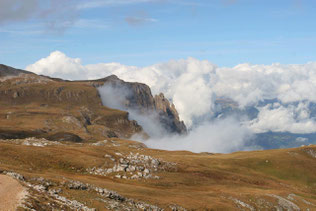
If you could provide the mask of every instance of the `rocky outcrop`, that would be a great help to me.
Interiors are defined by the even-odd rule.
[[[155,104],[155,107],[159,114],[160,120],[163,124],[167,126],[166,129],[170,132],[175,132],[179,134],[182,134],[187,132],[186,126],[185,126],[184,122],[180,120],[179,115],[176,109],[174,104],[170,104],[170,102],[165,98],[163,93],[159,93],[161,94],[155,96],[154,100]]]
[[[64,191],[72,190],[72,192],[84,192],[96,195],[95,200],[98,200],[103,206],[105,208],[109,210],[145,210],[162,211],[163,209],[155,205],[149,203],[124,196],[115,191],[74,180],[69,180],[64,177],[62,182],[57,182],[46,179],[42,177],[25,178],[23,175],[10,171],[0,171],[0,173],[11,177],[17,180],[25,186],[28,191],[26,197],[18,208],[25,210],[73,210],[92,211],[96,211],[96,208],[88,207],[85,203],[63,196]]]
[[[88,168],[85,170],[90,174],[94,175],[107,176],[111,175],[119,179],[160,179],[160,177],[153,174],[158,172],[165,171],[172,172],[177,171],[176,163],[167,162],[153,157],[152,156],[135,153],[130,152],[127,156],[120,153],[115,153],[115,157],[111,155],[107,154],[104,156],[107,160],[106,163],[113,163],[113,166],[109,168],[100,168],[96,167]]]
[[[158,114],[158,120],[166,131],[173,133],[181,134],[185,134],[187,131],[186,127],[183,121],[180,120],[179,115],[174,105],[169,102],[161,92],[159,95],[153,96],[151,90],[146,84],[138,83],[126,82],[120,79],[116,75],[111,75],[111,76],[101,79],[89,82],[95,87],[108,86],[112,87],[115,90],[119,90],[125,92],[125,97],[124,106],[128,109],[134,109],[142,113],[147,114]]]

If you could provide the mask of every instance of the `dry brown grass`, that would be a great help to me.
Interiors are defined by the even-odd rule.
[[[289,194],[293,193],[316,205],[316,160],[300,148],[247,152],[238,152],[230,154],[218,154],[212,155],[202,154],[196,154],[189,152],[171,152],[159,150],[146,149],[138,150],[129,146],[138,143],[113,138],[121,146],[113,146],[110,141],[104,146],[93,146],[86,144],[70,144],[58,146],[35,147],[31,146],[25,146],[7,143],[0,143],[0,169],[15,171],[29,177],[42,177],[56,181],[62,181],[64,177],[68,179],[76,180],[113,190],[127,197],[152,203],[166,208],[171,204],[177,204],[189,209],[205,210],[209,209],[218,210],[237,209],[237,205],[229,198],[234,197],[255,207],[260,206],[254,202],[260,199],[276,203],[274,199],[265,195],[272,193],[286,198]],[[84,173],[85,168],[104,165],[105,160],[104,155],[109,154],[115,156],[115,151],[126,155],[130,152],[137,152],[167,161],[177,163],[177,171],[157,173],[162,178],[158,180],[151,179],[145,180],[129,180],[115,179],[110,176],[97,176]],[[78,191],[65,190],[65,194],[80,201],[84,201],[92,207],[103,209],[100,203],[95,200],[96,196]],[[310,207],[298,199],[295,203],[302,208]],[[316,150],[315,146],[309,148]]]

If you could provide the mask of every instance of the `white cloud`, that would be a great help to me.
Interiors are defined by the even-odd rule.
[[[308,138],[301,137],[297,137],[296,140],[298,142],[304,142],[308,141]]]
[[[297,106],[289,105],[286,107],[278,103],[269,104],[261,108],[259,114],[257,118],[247,123],[252,130],[257,133],[268,132],[268,131],[281,132],[288,131],[294,133],[312,133],[316,131],[316,123],[314,119],[310,118],[310,115],[308,107],[308,103],[300,102]]]
[[[47,58],[43,58],[38,61],[34,64],[27,66],[26,69],[31,71],[37,74],[45,75],[53,77],[60,77],[64,79],[71,79],[75,80],[86,79],[87,75],[85,67],[81,64],[81,60],[78,58],[71,58],[67,57],[64,53],[57,51],[55,51],[50,54]]]
[[[27,67],[27,70],[46,75],[68,79],[95,79],[104,77],[114,74],[126,81],[142,82],[150,86],[154,94],[161,92],[165,93],[166,97],[173,101],[176,106],[181,118],[190,127],[198,119],[211,115],[214,109],[214,101],[216,97],[223,97],[230,98],[237,102],[241,108],[251,105],[257,106],[260,101],[270,99],[276,99],[282,104],[287,104],[295,102],[301,102],[297,108],[294,106],[284,106],[274,107],[271,105],[259,108],[260,112],[258,118],[247,125],[254,131],[285,131],[301,133],[316,132],[315,124],[314,120],[310,118],[308,108],[304,102],[312,102],[316,103],[316,63],[310,63],[298,65],[283,65],[279,64],[265,65],[261,65],[241,64],[231,68],[219,67],[207,61],[202,61],[192,58],[176,60],[141,68],[134,66],[127,66],[117,63],[102,63],[98,64],[82,65],[80,59],[69,58],[64,54],[58,51],[45,58],[40,60],[34,64]]]
[[[180,136],[168,137],[160,139],[152,139],[143,142],[148,146],[154,148],[169,150],[186,150],[199,153],[200,152],[208,152],[227,153],[235,151],[246,150],[250,150],[261,149],[255,146],[248,147],[246,142],[251,139],[253,135],[251,131],[245,127],[240,125],[235,119],[229,118],[222,120],[217,120],[213,122],[204,124],[196,128],[192,131],[186,136]]]

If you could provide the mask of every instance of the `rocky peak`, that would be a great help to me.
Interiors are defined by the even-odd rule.
[[[173,115],[178,121],[179,119],[179,115],[176,109],[174,104],[172,103],[171,105],[170,102],[165,97],[163,93],[158,94],[160,95],[155,95],[155,105],[156,109],[162,111],[166,113],[170,113],[170,115]]]
[[[93,86],[98,87],[105,85],[109,86],[115,89],[120,90],[126,93],[126,99],[125,106],[128,108],[136,109],[141,111],[142,112],[146,112],[149,110],[155,110],[155,106],[154,99],[151,92],[150,88],[146,85],[147,84],[126,82],[120,79],[115,75],[112,75],[105,78],[100,79],[92,81],[89,81]]]
[[[163,93],[158,94],[160,95],[156,95],[154,99],[155,103],[155,107],[158,112],[159,112],[160,116],[160,121],[164,123],[162,124],[168,125],[168,130],[171,132],[175,132],[181,134],[183,134],[187,132],[186,126],[185,125],[183,121],[180,121],[179,115],[173,103],[171,104],[165,97]]]
[[[174,105],[169,102],[161,92],[159,95],[153,96],[151,90],[149,86],[145,84],[132,82],[126,82],[120,79],[114,75],[101,79],[90,82],[95,86],[98,87],[105,85],[108,85],[114,88],[118,88],[127,92],[125,105],[127,109],[129,108],[138,110],[139,112],[150,114],[154,112],[157,112],[159,120],[158,120],[166,130],[172,133],[184,134],[187,130],[185,125],[183,121],[180,121],[179,115]]]

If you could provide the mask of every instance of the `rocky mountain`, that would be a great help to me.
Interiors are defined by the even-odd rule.
[[[155,100],[151,93],[150,88],[144,84],[124,82],[116,77],[112,76],[99,80],[91,81],[68,81],[41,76],[26,71],[15,69],[1,64],[0,69],[0,137],[5,138],[25,138],[30,136],[43,137],[50,139],[63,136],[68,140],[74,140],[79,141],[78,137],[83,140],[101,139],[104,137],[117,137],[128,138],[135,134],[145,135],[146,133],[137,122],[129,119],[129,113],[125,111],[109,108],[103,105],[97,87],[106,84],[119,84],[125,86],[134,93],[128,99],[128,107],[132,107],[144,112],[150,112],[157,111],[159,119],[157,120],[172,132],[183,133],[186,131],[184,124],[180,121],[175,109],[167,100],[161,99],[165,105],[162,110],[157,109]]]
[[[165,97],[163,93],[159,93],[161,94],[155,96],[154,99],[155,104],[155,108],[158,112],[160,117],[160,121],[165,125],[168,127],[164,127],[170,132],[176,132],[179,134],[183,134],[187,132],[186,126],[185,125],[183,121],[180,121],[179,115],[176,109],[174,104],[170,104],[170,102]]]
[[[120,79],[117,76],[113,75],[108,77],[94,81],[88,81],[96,87],[105,86],[109,86],[113,88],[114,93],[117,89],[126,93],[124,101],[124,107],[127,109],[133,109],[138,111],[144,114],[150,114],[154,113],[158,114],[158,120],[167,132],[173,133],[184,134],[187,132],[184,122],[179,120],[179,115],[174,105],[169,102],[164,96],[162,92],[159,95],[153,96],[150,89],[146,84],[126,82]]]

